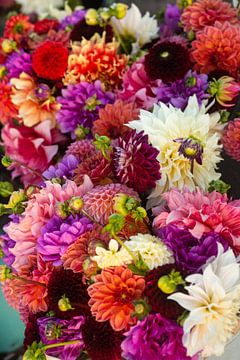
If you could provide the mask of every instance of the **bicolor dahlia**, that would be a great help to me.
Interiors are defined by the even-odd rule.
[[[224,21],[228,22],[232,24],[237,24],[238,22],[237,9],[235,9],[228,3],[224,1],[220,0],[198,0],[189,6],[185,7],[181,19],[185,31],[190,31],[192,30],[197,32],[204,29],[207,25],[208,26],[214,25],[216,21],[223,23]]]
[[[13,40],[19,43],[23,37],[29,34],[29,32],[33,30],[33,24],[29,21],[29,17],[23,14],[20,14],[16,15],[10,16],[5,25],[3,37],[9,39]]]
[[[96,149],[95,146],[92,141],[87,139],[83,139],[83,140],[76,141],[70,144],[66,152],[66,155],[71,155],[75,156],[78,160],[80,162],[84,160],[84,159],[92,154],[96,153]]]
[[[183,78],[191,66],[189,49],[188,51],[185,41],[175,36],[167,38],[160,41],[152,47],[150,48],[149,52],[145,55],[144,64],[145,70],[148,76],[151,80],[155,80],[160,79],[166,83],[175,81]]]
[[[240,161],[240,118],[236,118],[228,123],[224,130],[222,138],[222,141],[225,152],[232,158],[238,161]]]
[[[167,264],[152,270],[146,274],[145,279],[145,284],[144,295],[147,299],[147,303],[150,305],[151,313],[159,313],[166,318],[176,320],[182,315],[183,309],[180,305],[173,301],[168,299],[168,294],[165,293],[159,288],[158,283],[159,279],[164,276],[169,276],[172,271],[179,272],[179,270],[175,264]],[[183,289],[182,285],[177,285],[176,291]]]
[[[113,183],[103,186],[96,186],[92,190],[85,194],[83,198],[84,204],[84,210],[98,222],[102,225],[106,225],[108,222],[109,216],[115,213],[114,206],[115,202],[115,198],[117,194],[125,194],[139,201],[139,195],[133,190],[124,185],[117,183]]]
[[[199,105],[201,105],[204,99],[208,99],[209,95],[207,91],[209,85],[208,82],[208,76],[205,74],[198,74],[195,72],[189,71],[184,78],[176,81],[170,84],[163,84],[158,88],[157,93],[157,100],[166,104],[170,104],[174,106],[183,110],[186,106],[190,97],[195,94],[197,98]]]
[[[114,331],[111,326],[108,322],[97,322],[94,318],[89,316],[90,317],[86,317],[85,322],[81,328],[82,336],[85,348],[88,353],[89,357],[93,360],[121,360],[121,344],[123,337],[122,333]]]
[[[237,100],[237,98],[240,92],[240,83],[235,80],[234,78],[227,76],[222,76],[221,78],[212,80],[209,85],[209,91],[210,95],[214,96],[219,104],[224,107],[230,107],[234,106]]]
[[[37,241],[37,251],[41,254],[44,261],[51,262],[55,266],[63,265],[61,258],[67,250],[71,244],[72,244],[83,234],[88,231],[92,230],[92,225],[88,219],[84,217],[73,217],[71,216],[64,221],[58,217],[54,215],[41,230],[41,235]]]
[[[52,96],[50,88],[45,84],[36,84],[33,78],[29,75],[23,72],[21,73],[19,78],[11,78],[11,85],[13,85],[13,89],[12,102],[16,107],[18,111],[18,118],[22,121],[25,126],[31,127],[39,123],[50,119],[54,126],[55,124],[55,116],[59,106],[54,97]]]
[[[99,118],[94,122],[93,129],[93,133],[102,136],[102,135],[107,136],[111,139],[114,139],[121,136],[130,130],[125,126],[128,122],[132,120],[137,118],[139,114],[139,110],[134,102],[125,102],[119,99],[112,104],[107,104],[104,108],[99,110]]]
[[[197,185],[206,190],[210,181],[219,179],[220,175],[215,171],[216,165],[220,160],[220,153],[221,147],[219,144],[220,135],[216,130],[216,126],[219,119],[219,113],[214,113],[210,115],[206,113],[207,109],[203,103],[200,108],[196,95],[189,98],[188,104],[184,111],[170,106],[168,107],[162,103],[154,106],[153,113],[141,110],[140,119],[129,123],[128,126],[139,131],[144,131],[148,136],[150,143],[160,151],[158,158],[161,168],[161,180],[158,181],[155,189],[149,197],[155,198],[169,189],[175,187],[181,189],[187,186],[193,190]],[[203,144],[202,165],[195,160],[193,170],[191,166],[192,161],[179,151],[181,146],[176,139],[188,140],[189,139],[195,139],[196,144]],[[194,155],[198,156],[198,150]]]
[[[105,43],[105,36],[101,37],[97,34],[89,40],[83,39],[80,44],[72,44],[72,52],[69,56],[68,62],[68,66],[64,81],[65,84],[75,84],[81,81],[94,82],[98,79],[104,84],[106,88],[111,89],[118,88],[122,81],[122,76],[128,62],[127,55],[118,55],[118,44],[116,41]]]
[[[112,92],[106,92],[101,82],[98,80],[91,84],[87,82],[83,81],[81,83],[74,85],[70,85],[65,89],[62,90],[62,96],[58,97],[58,101],[61,107],[57,115],[57,120],[63,133],[72,132],[80,125],[91,129],[94,121],[98,118],[99,109],[104,107],[105,105],[114,101],[114,96]]]
[[[118,181],[133,188],[135,190],[140,193],[144,193],[155,187],[156,183],[160,178],[160,165],[158,159],[159,151],[148,143],[148,137],[143,131],[139,133],[135,131],[130,131],[119,138],[114,145],[113,150],[113,164],[114,174]]]
[[[223,23],[217,22],[212,26],[206,26],[201,32],[197,33],[196,38],[192,43],[192,58],[195,62],[195,68],[203,73],[209,73],[215,71],[223,71],[228,73],[234,77],[237,77],[239,73],[240,63],[240,28],[227,22]]]
[[[120,331],[126,329],[131,325],[135,324],[137,320],[133,315],[134,311],[134,306],[133,301],[141,298],[145,283],[143,276],[134,275],[130,269],[122,266],[103,269],[101,273],[95,276],[95,282],[88,289],[88,293],[90,297],[89,304],[92,313],[96,318],[96,320],[101,322],[109,320],[112,327],[115,331]]]
[[[133,63],[131,67],[127,70],[123,76],[123,80],[122,87],[121,91],[118,93],[118,97],[124,101],[131,101],[132,103],[136,103],[139,108],[147,109],[147,110],[152,108],[153,104],[157,102],[156,96],[158,87],[161,86],[161,80],[151,80],[146,73],[144,65],[144,58],[143,58]]]
[[[32,65],[35,72],[40,78],[56,81],[62,78],[67,68],[68,62],[68,52],[67,48],[60,43],[55,42],[51,41],[45,41],[33,52],[32,57]]]
[[[192,273],[196,273],[201,271],[203,266],[207,263],[208,259],[217,255],[218,251],[218,244],[223,244],[224,250],[228,250],[228,243],[226,239],[225,239],[217,233],[213,232],[204,233],[200,239],[195,237],[186,229],[182,229],[176,226],[170,224],[163,228],[158,231],[158,235],[162,240],[168,247],[173,252],[175,261],[179,269],[185,273],[191,274]]]
[[[0,111],[0,121],[2,124],[6,124],[10,121],[17,117],[17,109],[13,102],[11,98],[13,93],[12,88],[6,79],[4,79],[0,81],[0,104],[1,102]]]
[[[31,76],[33,72],[32,68],[32,64],[31,55],[26,52],[22,49],[20,50],[12,53],[7,59],[5,66],[7,70],[7,75],[9,79],[14,78],[18,78],[22,72],[23,72]]]
[[[167,211],[156,209],[155,213],[154,226],[157,229],[170,224],[174,224],[181,228],[187,228],[193,236],[199,239],[205,234],[215,232],[225,239],[226,239],[230,246],[234,249],[236,253],[240,253],[240,246],[239,242],[240,236],[240,209],[239,204],[240,203],[228,200],[227,195],[223,195],[217,192],[207,193],[204,192],[198,188],[194,191],[185,188],[181,191],[174,189],[162,195],[163,198],[166,202],[169,210]]]
[[[129,360],[159,360],[157,359],[166,360],[191,360],[191,357],[187,357],[187,349],[183,346],[182,341],[183,329],[176,323],[164,318],[159,314],[149,314],[144,320],[139,322],[126,333],[125,334],[126,338],[121,345],[123,351],[122,356]]]
[[[187,293],[176,293],[168,297],[177,302],[186,309],[189,313],[183,324],[183,342],[187,349],[187,355],[192,356],[202,352],[202,357],[209,357],[214,355],[221,356],[228,341],[232,338],[239,323],[240,294],[239,275],[239,264],[231,249],[225,252],[220,244],[218,255],[212,262],[207,265],[202,274],[193,274],[187,277],[186,281],[191,284],[185,287]]]
[[[62,160],[58,162],[56,166],[51,165],[43,174],[44,178],[50,180],[54,178],[67,178],[71,179],[74,175],[74,171],[77,167],[79,163],[78,159],[73,155],[65,155]]]

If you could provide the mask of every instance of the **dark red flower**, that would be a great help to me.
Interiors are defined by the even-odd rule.
[[[45,34],[49,31],[53,29],[53,30],[57,30],[59,25],[59,23],[57,20],[53,19],[50,19],[47,18],[40,20],[35,23],[34,26],[34,31],[39,35]]]
[[[45,314],[43,313],[38,313],[36,314],[30,314],[28,318],[28,321],[26,325],[24,336],[24,347],[26,350],[28,346],[33,345],[31,344],[35,341],[39,342],[41,340],[39,332],[39,330],[37,322],[38,318],[42,317]]]
[[[39,77],[46,79],[53,80],[57,80],[62,78],[67,68],[68,62],[68,49],[61,44],[62,43],[50,41],[46,41],[35,50],[32,57],[32,65],[35,72]]]

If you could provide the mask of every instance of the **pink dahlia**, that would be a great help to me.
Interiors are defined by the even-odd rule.
[[[200,32],[196,36],[196,40],[192,42],[192,59],[196,62],[195,67],[198,70],[203,73],[209,73],[215,71],[224,71],[235,77],[238,77],[240,66],[240,27],[233,25],[228,22],[221,23],[217,22],[212,26],[207,26]]]
[[[230,121],[226,127],[225,127],[222,138],[222,141],[225,152],[232,158],[238,161],[240,161],[240,118],[236,118],[234,121]]]
[[[176,189],[174,189],[164,194],[163,197],[166,201],[168,207],[167,211],[159,208],[155,210],[154,226],[158,229],[166,225],[175,224],[181,228],[187,228],[193,236],[199,239],[205,234],[213,231],[219,234],[228,241],[229,245],[234,249],[236,253],[240,253],[240,201],[231,201],[227,198],[227,194],[223,195],[217,192],[205,193],[198,188],[192,192],[185,188],[182,192]]]
[[[238,22],[237,9],[232,8],[230,4],[224,1],[220,0],[198,0],[191,5],[186,7],[182,15],[182,21],[185,31],[191,31],[189,30],[198,31],[202,30],[206,26],[214,25],[215,21],[223,22],[227,21],[232,24],[237,24]]]
[[[96,150],[96,149],[92,141],[87,139],[83,139],[85,140],[80,140],[72,143],[68,148],[66,154],[69,155],[74,155],[79,161],[80,162],[84,160],[87,157],[93,154],[95,154]]]
[[[90,191],[83,197],[84,203],[84,210],[90,215],[98,222],[102,225],[107,225],[109,216],[114,213],[114,200],[117,194],[122,193],[130,196],[135,198],[135,199],[139,200],[138,194],[133,190],[124,185],[117,183],[114,183],[103,186],[97,186]]]
[[[52,129],[51,121],[45,121],[32,128],[30,128],[23,125],[19,126],[12,123],[6,124],[2,131],[2,138],[6,153],[10,158],[27,166],[40,173],[47,169],[54,156],[55,156],[58,150],[58,144],[64,140],[64,138],[56,129]],[[13,171],[12,175],[14,178],[20,176],[22,181],[25,185],[32,184],[38,184],[41,179],[37,174],[32,172],[27,169],[16,164],[12,165]]]
[[[147,75],[144,66],[144,62],[142,58],[132,65],[128,71],[124,74],[123,79],[122,90],[119,92],[118,97],[123,100],[132,102],[136,103],[138,107],[143,108],[148,110],[152,108],[153,104],[157,102],[156,96],[157,92],[157,88],[161,85],[161,80],[155,80],[151,81]]]

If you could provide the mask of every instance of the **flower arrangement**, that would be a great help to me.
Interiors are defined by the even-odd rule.
[[[240,86],[240,24],[238,10],[222,0],[179,1],[176,5],[168,4],[162,16],[142,15],[137,6],[113,3],[99,9],[66,6],[65,10],[50,9],[44,18],[40,18],[41,10],[34,9],[35,15],[26,13],[10,14],[0,41],[0,110],[2,144],[5,152],[1,163],[23,184],[17,189],[9,182],[0,182],[0,194],[7,199],[0,207],[0,214],[9,216],[0,240],[1,254],[5,263],[0,269],[0,278],[4,295],[9,304],[17,310],[26,326],[23,359],[102,360],[193,360],[223,354],[226,345],[238,331],[240,320],[240,201],[227,195],[230,188],[221,178],[219,167],[224,152],[236,160],[240,160],[240,117],[235,115]],[[26,2],[21,1],[24,11]]]

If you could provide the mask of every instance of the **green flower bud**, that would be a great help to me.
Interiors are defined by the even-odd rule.
[[[126,216],[138,206],[139,202],[135,199],[131,197],[127,196],[129,195],[119,193],[114,199],[114,210],[118,213],[124,216]]]
[[[64,294],[61,299],[58,302],[58,306],[59,310],[65,312],[69,310],[74,310],[74,309],[71,305],[70,301]]]
[[[2,158],[2,162],[1,160],[3,166],[7,168],[8,167],[12,165],[13,163],[13,162],[10,157],[6,156],[3,156]]]
[[[77,197],[72,197],[69,203],[69,208],[70,212],[74,213],[78,213],[83,209],[84,203],[82,199],[83,198]]]
[[[70,214],[68,208],[68,204],[66,203],[58,203],[57,205],[56,203],[55,210],[55,214],[61,218],[62,219],[66,219]]]
[[[22,213],[25,209],[26,204],[25,203],[27,200],[27,198],[23,189],[18,190],[20,191],[14,191],[11,196],[8,203],[5,207],[8,209],[11,209],[14,214],[22,214]]]
[[[170,274],[162,276],[158,281],[158,286],[161,291],[166,294],[171,294],[177,290],[177,286],[180,285],[184,285],[185,283],[180,273],[174,270],[172,270]]]
[[[0,268],[0,282],[2,283],[6,281],[7,279],[11,279],[12,277],[12,270],[8,267],[5,265],[1,265]]]
[[[98,14],[97,10],[93,9],[89,9],[86,14],[85,17],[85,18],[87,25],[94,26],[98,25]]]
[[[214,180],[210,182],[208,190],[210,192],[216,191],[222,194],[224,194],[228,192],[228,191],[231,187],[232,186],[228,184],[221,180]]]
[[[22,360],[45,360],[47,359],[45,353],[44,344],[40,342],[41,343],[37,343],[36,340],[32,345],[28,347],[28,348],[24,354],[22,358]]]
[[[1,181],[3,182],[0,182],[0,196],[4,197],[4,198],[8,197],[13,193],[14,189],[13,184],[9,182],[5,181]]]
[[[122,19],[126,16],[128,8],[128,5],[127,5],[123,3],[117,3],[115,6],[114,10],[114,14],[117,19]]]

